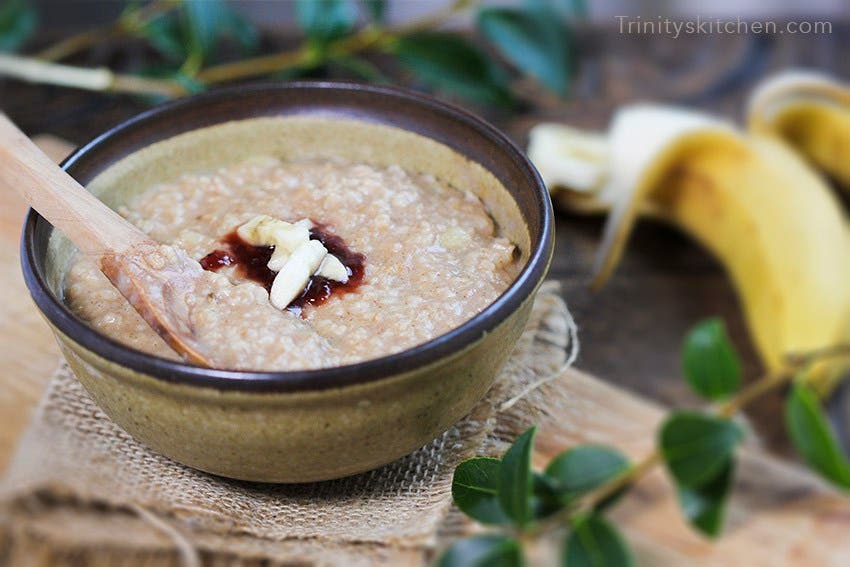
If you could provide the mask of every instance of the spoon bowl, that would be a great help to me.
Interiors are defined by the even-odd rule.
[[[153,257],[164,258],[157,243],[93,196],[74,179],[56,165],[4,115],[0,113],[0,185],[9,191],[15,190],[35,209],[61,231],[85,254],[100,257],[104,273],[151,327],[177,352],[191,362],[205,366],[213,366],[210,348],[195,339],[186,297],[201,272],[201,266],[182,254],[155,266],[149,260]]]

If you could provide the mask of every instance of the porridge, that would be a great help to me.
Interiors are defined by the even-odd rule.
[[[206,270],[191,297],[191,322],[200,341],[215,346],[217,366],[236,369],[291,370],[338,366],[391,354],[428,341],[462,324],[495,300],[515,278],[520,268],[513,243],[503,237],[477,196],[448,185],[429,175],[411,173],[397,166],[382,167],[331,159],[284,161],[269,157],[255,157],[236,165],[201,174],[186,174],[171,182],[150,187],[119,212],[156,240],[183,250]],[[80,256],[74,260],[65,280],[65,299],[73,311],[98,330],[144,352],[171,358],[177,357],[101,273],[97,261]],[[261,221],[282,232],[268,231],[264,238],[256,227]],[[299,276],[304,281],[295,288],[291,282]],[[287,250],[286,235],[296,238]]]

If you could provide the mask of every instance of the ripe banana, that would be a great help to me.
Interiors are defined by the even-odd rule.
[[[776,136],[784,140],[816,167],[824,171],[846,189],[850,190],[850,86],[823,74],[805,71],[788,71],[764,82],[755,90],[748,104],[748,127],[751,132]]]
[[[590,202],[596,210],[610,209],[597,264],[594,285],[602,286],[616,265],[639,213],[649,212],[678,226],[708,248],[724,264],[740,295],[751,334],[765,365],[771,370],[782,366],[787,355],[850,341],[850,224],[825,181],[781,141],[769,136],[742,133],[729,123],[699,113],[668,107],[641,105],[623,108],[615,117],[607,136],[607,152],[600,151],[596,144],[583,153],[579,147],[587,134],[549,124],[532,132],[529,156],[552,186],[569,187],[567,203],[578,199],[587,211]],[[557,160],[556,151],[574,161],[586,156],[600,172],[592,178],[597,182],[588,184],[584,168],[574,181],[569,168],[551,169],[546,165]],[[813,368],[808,377],[821,388],[828,389],[846,368],[833,361]],[[553,146],[549,140],[560,135],[565,139]]]

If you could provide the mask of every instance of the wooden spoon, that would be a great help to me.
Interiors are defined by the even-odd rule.
[[[85,254],[100,257],[102,271],[149,325],[177,352],[193,363],[212,367],[210,351],[196,339],[191,320],[191,308],[186,300],[203,271],[199,264],[180,251],[163,256],[162,246],[97,199],[35,146],[4,114],[0,113],[0,184],[15,190],[23,196],[27,203],[64,234]]]

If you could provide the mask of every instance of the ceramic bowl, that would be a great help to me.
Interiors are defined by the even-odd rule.
[[[409,169],[429,172],[478,194],[503,232],[517,244],[523,269],[515,281],[492,305],[459,327],[428,342],[399,353],[352,365],[307,371],[261,372],[208,369],[144,354],[90,329],[62,303],[62,279],[75,248],[62,235],[32,210],[26,221],[22,245],[23,272],[32,297],[51,327],[72,370],[98,405],[121,427],[154,450],[188,466],[234,479],[270,482],[306,482],[337,478],[379,467],[422,447],[464,416],[482,398],[512,350],[526,322],[537,289],[546,274],[553,249],[553,214],[546,188],[525,155],[499,131],[469,113],[428,96],[393,88],[322,82],[261,84],[221,90],[157,107],[119,125],[78,149],[62,165],[68,172],[110,206],[116,207],[143,189],[187,171],[196,171],[233,163],[258,152],[283,158],[338,156],[382,165],[397,164]]]

